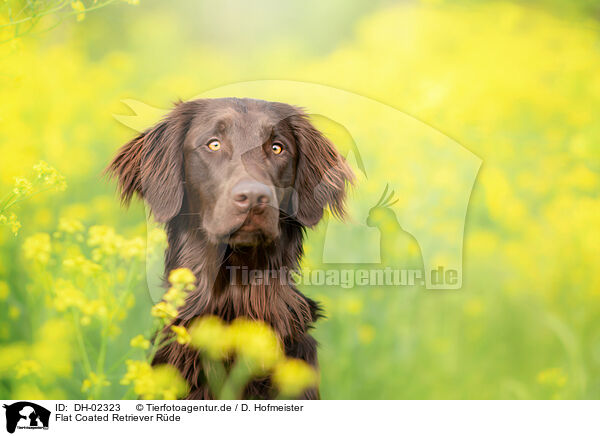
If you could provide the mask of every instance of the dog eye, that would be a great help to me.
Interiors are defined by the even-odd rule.
[[[283,147],[282,144],[278,143],[273,143],[272,145],[272,149],[273,153],[277,155],[281,153],[283,151]]]
[[[217,140],[211,140],[207,145],[209,149],[213,151],[217,151],[220,150],[221,146],[220,142]]]

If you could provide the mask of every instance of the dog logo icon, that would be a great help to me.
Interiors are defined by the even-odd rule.
[[[9,433],[14,433],[16,429],[48,429],[50,416],[51,412],[45,408],[34,403],[24,401],[20,401],[9,405],[2,405],[6,410],[6,428]]]

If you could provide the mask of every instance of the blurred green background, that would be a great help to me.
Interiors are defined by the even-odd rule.
[[[63,192],[44,192],[11,207],[23,226],[15,237],[8,226],[0,227],[0,396],[6,398],[121,398],[128,390],[118,382],[125,371],[122,357],[144,352],[130,349],[130,338],[152,330],[148,312],[152,303],[146,286],[143,255],[135,252],[125,260],[107,250],[99,257],[89,227],[103,225],[124,237],[117,244],[132,246],[147,238],[144,208],[138,203],[124,212],[111,184],[101,173],[117,149],[135,134],[114,119],[113,114],[131,114],[121,101],[132,98],[162,108],[230,83],[266,79],[314,82],[377,100],[422,122],[422,129],[442,132],[483,160],[471,197],[465,227],[462,289],[446,291],[383,287],[304,287],[303,291],[324,303],[328,318],[318,323],[315,334],[320,343],[321,392],[326,399],[600,398],[600,276],[594,272],[600,263],[599,126],[596,119],[600,106],[600,7],[595,1],[391,1],[225,2],[141,0],[139,6],[116,1],[94,11],[66,16],[58,26],[46,31],[62,13],[44,17],[32,31],[15,39],[6,7],[20,8],[31,2],[5,2],[0,19],[4,41],[0,46],[0,197],[14,189],[15,177],[30,177],[38,160],[46,161],[64,175],[69,187]],[[360,143],[361,153],[393,173],[405,159],[388,136],[376,134]],[[306,267],[319,266],[323,225],[308,236]],[[56,301],[69,295],[71,284],[85,294],[86,302],[65,308]],[[385,245],[387,263],[407,258],[404,246]],[[397,196],[410,199],[419,189],[395,185]],[[330,126],[342,150],[352,141]],[[89,375],[101,360],[104,379],[100,382]],[[372,193],[372,207],[386,184],[385,175]],[[366,131],[377,121],[364,112],[360,120]],[[90,353],[88,366],[81,358],[82,345]],[[402,200],[396,210],[399,215],[411,205]],[[338,249],[353,243],[351,231]],[[90,393],[84,379],[99,385]],[[38,257],[46,249],[50,259]],[[412,136],[403,136],[404,148]],[[49,244],[40,232],[53,238]],[[69,4],[64,11],[78,11]]]

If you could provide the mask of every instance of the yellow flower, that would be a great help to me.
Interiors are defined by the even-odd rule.
[[[17,235],[20,228],[21,228],[21,224],[18,220],[17,216],[13,213],[11,213],[8,218],[4,215],[0,214],[0,224],[8,225],[15,236]]]
[[[479,317],[483,313],[485,308],[483,302],[479,299],[475,298],[467,301],[464,306],[464,311],[468,316],[475,317]]]
[[[159,247],[160,247],[166,242],[167,238],[166,232],[162,229],[158,228],[153,228],[148,234],[148,249],[153,252]]]
[[[286,359],[278,364],[274,369],[273,376],[273,381],[278,388],[281,394],[286,397],[296,397],[309,388],[316,386],[318,382],[318,375],[315,369],[307,363],[299,359]]]
[[[115,273],[115,277],[117,282],[122,284],[123,282],[124,284],[128,277],[128,272],[126,269],[122,268],[118,268]]]
[[[81,309],[83,307],[87,304],[87,300],[84,294],[78,289],[75,286],[72,282],[62,279],[58,279],[54,288],[55,297],[53,301],[53,305],[59,312],[63,312],[72,307]]]
[[[193,346],[206,352],[210,358],[217,360],[226,357],[232,350],[233,345],[231,341],[231,337],[228,333],[228,329],[219,317],[213,316],[205,316],[193,322],[189,329],[192,347]]]
[[[171,326],[171,330],[176,334],[176,339],[178,343],[184,345],[190,343],[191,339],[190,335],[184,326]]]
[[[235,351],[250,364],[261,369],[269,369],[282,358],[283,352],[278,339],[269,326],[262,322],[240,318],[235,320],[230,327],[224,325],[221,319],[215,316],[208,316],[193,323],[190,329],[191,343],[196,347],[207,351],[211,358],[220,359]]]
[[[50,166],[44,161],[41,161],[33,167],[37,175],[37,179],[47,188],[55,188],[60,191],[64,191],[67,187],[66,180],[57,170]],[[80,2],[74,2],[77,3],[82,3]]]
[[[192,271],[186,268],[180,268],[171,271],[168,279],[171,285],[175,286],[180,285],[186,287],[186,289],[193,289],[193,286],[196,280],[196,278],[192,272]]]
[[[26,344],[19,342],[15,342],[13,343],[4,343],[0,345],[0,373],[5,373],[13,371],[18,366],[19,362],[26,360],[30,355],[30,351]]]
[[[165,294],[163,298],[166,302],[171,304],[176,308],[181,307],[185,303],[185,299],[188,293],[182,289],[175,287],[171,287]]]
[[[233,322],[229,328],[229,335],[237,353],[241,357],[249,364],[258,369],[267,370],[273,367],[283,356],[283,349],[277,337],[271,328],[265,323],[242,318],[238,318]]]
[[[75,341],[74,338],[72,325],[66,319],[50,319],[40,326],[36,334],[35,342],[32,344],[27,357],[34,359],[44,365],[43,366],[45,380],[51,380],[52,375],[64,376],[68,376],[72,373],[73,367],[72,365],[75,354],[73,345]]]
[[[154,399],[175,400],[184,397],[188,391],[188,387],[186,382],[177,369],[169,365],[161,365],[152,368],[152,382],[150,386],[146,384],[146,388],[151,387],[153,388],[149,391],[142,391],[136,387],[135,392],[145,400]]]
[[[151,315],[155,317],[160,319],[167,320],[177,317],[178,313],[175,307],[163,301],[161,301],[153,306],[151,310]]]
[[[364,344],[368,344],[371,343],[375,336],[375,330],[371,325],[365,324],[366,325],[361,325],[358,330],[358,335],[360,342]]]
[[[568,377],[561,368],[551,368],[541,371],[537,376],[537,380],[539,384],[558,388],[563,387],[567,383]]]
[[[100,225],[102,226],[93,226],[89,228],[87,244],[91,247],[96,247],[92,253],[93,260],[98,262],[104,258],[107,257],[113,256],[119,253],[124,243],[124,238],[116,233],[112,227]]]
[[[15,179],[15,186],[13,190],[13,191],[16,195],[21,196],[27,195],[33,192],[33,186],[30,181],[26,178],[22,177],[18,177],[16,178]]]
[[[65,218],[60,218],[58,228],[59,231],[68,234],[74,234],[83,232],[85,226],[81,222],[75,219]]]
[[[101,318],[105,317],[108,313],[108,309],[107,309],[105,301],[101,299],[95,299],[93,300],[85,300],[80,308],[83,314],[88,316],[95,315]],[[112,324],[111,327],[115,327]]]
[[[121,321],[125,319],[127,315],[127,311],[123,308],[120,306],[115,312],[115,318],[116,320]]]
[[[133,307],[135,304],[135,297],[131,294],[127,296],[125,302],[125,307],[129,309]]]
[[[128,360],[126,363],[127,367],[127,371],[125,375],[121,380],[121,384],[126,385],[133,384],[135,394],[145,400],[158,399],[172,400],[184,397],[188,390],[187,384],[177,369],[169,365],[163,365],[152,367],[146,362]]]
[[[41,365],[37,361],[33,360],[24,360],[19,362],[17,366],[16,373],[16,378],[19,379],[31,374],[39,374],[41,369]]]
[[[90,380],[88,379],[84,379],[84,380],[82,383],[81,390],[82,392],[86,392],[91,388],[92,384]]]
[[[91,321],[91,316],[97,316],[101,318],[105,317],[108,312],[105,301],[99,299],[89,300],[72,282],[62,279],[58,279],[54,288],[55,297],[53,300],[53,305],[58,312],[63,312],[70,308],[75,308],[80,310],[83,316],[80,321],[82,325],[89,325]]]
[[[113,323],[111,323],[108,327],[107,334],[109,338],[114,338],[118,337],[121,333],[122,332],[121,328],[117,325]]]
[[[26,259],[36,261],[43,265],[47,264],[50,258],[51,250],[51,243],[50,236],[45,233],[38,233],[26,239],[23,245],[24,255]]]
[[[353,297],[348,297],[344,302],[344,307],[347,312],[354,315],[360,314],[363,308],[363,302],[359,298]]]
[[[119,252],[120,255],[123,259],[128,260],[135,258],[142,260],[145,258],[146,252],[146,248],[144,240],[138,237],[130,240],[124,240],[120,249]]]
[[[116,233],[114,229],[108,226],[99,225],[90,227],[88,234],[88,238],[87,242],[89,246],[93,247],[103,245],[108,241],[112,241],[116,237]]]
[[[77,21],[81,21],[85,19],[85,11],[86,9],[84,5],[81,1],[77,0],[78,1],[72,1],[71,4],[72,9],[77,12]]]
[[[126,363],[127,370],[126,373],[121,380],[120,384],[124,385],[128,385],[137,380],[140,380],[150,375],[152,371],[152,367],[146,361],[141,361],[127,360]]]
[[[132,347],[139,348],[146,350],[151,346],[150,341],[146,339],[143,335],[140,334],[131,339],[130,344]]]
[[[18,221],[17,216],[13,213],[10,214],[10,215],[8,224],[10,228],[14,235],[17,235],[19,230],[22,226],[20,222]]]
[[[85,276],[91,276],[101,271],[103,269],[100,265],[93,262],[87,259],[81,255],[77,255],[77,256],[65,258],[63,261],[63,265],[67,271],[73,272],[77,272],[81,273]]]
[[[10,319],[16,319],[20,317],[21,311],[18,307],[14,306],[11,306],[9,309],[8,314]]]
[[[8,296],[10,293],[10,289],[8,285],[5,281],[0,281],[0,301],[6,300]]]
[[[88,376],[82,383],[81,391],[84,392],[90,391],[89,390],[94,387],[101,387],[110,386],[111,383],[107,380],[105,375],[98,375],[94,372],[90,372]]]

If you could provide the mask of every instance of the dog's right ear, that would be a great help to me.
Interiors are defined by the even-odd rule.
[[[128,205],[135,193],[148,203],[156,220],[163,223],[168,221],[178,214],[182,206],[184,194],[183,165],[183,143],[189,122],[183,111],[178,111],[182,103],[169,116],[150,129],[135,138],[121,148],[106,170],[108,174],[117,178],[123,203]]]

